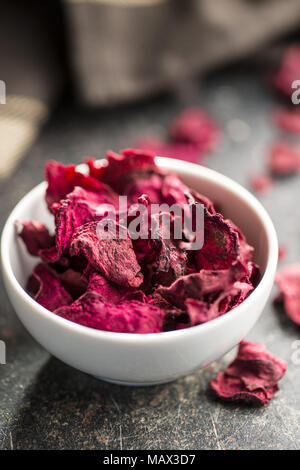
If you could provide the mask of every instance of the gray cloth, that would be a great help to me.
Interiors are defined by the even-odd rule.
[[[114,104],[178,86],[187,78],[198,75],[216,66],[247,55],[261,48],[271,40],[299,25],[300,21],[300,0],[119,0],[64,0],[69,28],[69,51],[77,86],[77,96],[81,101],[93,106]]]

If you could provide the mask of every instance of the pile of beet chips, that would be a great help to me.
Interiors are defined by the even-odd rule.
[[[183,184],[175,174],[166,173],[157,167],[152,153],[128,149],[118,154],[108,152],[105,163],[100,164],[93,159],[88,159],[89,174],[78,172],[75,165],[66,166],[51,160],[46,166],[46,178],[48,185],[45,196],[48,207],[55,220],[55,234],[51,235],[44,224],[33,221],[16,221],[16,228],[31,255],[38,256],[40,260],[29,279],[27,289],[36,301],[59,316],[85,326],[101,330],[129,333],[154,333],[188,327],[209,321],[227,312],[241,303],[255,287],[259,277],[259,269],[252,261],[253,250],[239,229],[229,220],[225,220],[210,200]],[[120,195],[127,195],[128,206],[137,203],[150,207],[150,203],[188,205],[194,206],[201,203],[204,207],[204,246],[197,251],[188,249],[189,241],[187,232],[182,234],[182,240],[162,237],[163,227],[159,226],[159,235],[158,239],[144,238],[132,239],[129,235],[123,239],[98,238],[96,228],[108,203],[117,207]]]

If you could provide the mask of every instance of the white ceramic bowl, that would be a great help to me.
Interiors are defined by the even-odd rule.
[[[55,356],[71,366],[105,380],[132,385],[141,385],[167,382],[202,367],[219,358],[240,342],[251,329],[261,314],[268,298],[273,284],[277,264],[278,248],[276,233],[269,215],[255,197],[234,181],[212,170],[193,164],[169,158],[157,157],[157,164],[164,169],[176,172],[186,184],[206,195],[221,206],[223,214],[234,221],[246,235],[248,240],[255,248],[255,261],[261,266],[262,276],[260,283],[247,299],[235,309],[208,323],[181,330],[151,334],[130,334],[101,331],[82,326],[61,318],[41,306],[30,297],[24,289],[25,282],[38,259],[27,254],[21,240],[16,237],[13,225],[15,219],[32,219],[43,222],[49,225],[53,223],[44,203],[44,193],[47,183],[42,183],[29,192],[17,205],[8,219],[4,228],[1,243],[2,266],[4,279],[9,298],[23,324],[37,341]]]

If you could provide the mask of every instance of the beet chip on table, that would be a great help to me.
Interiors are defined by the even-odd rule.
[[[219,373],[209,384],[218,397],[226,401],[240,401],[251,402],[256,405],[264,405],[268,403],[279,389],[278,383],[286,372],[287,364],[286,362],[270,354],[263,345],[250,342],[244,340],[240,343],[237,357],[228,366],[224,371]]]

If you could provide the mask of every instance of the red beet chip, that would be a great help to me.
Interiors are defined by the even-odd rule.
[[[87,283],[82,278],[81,273],[70,268],[65,271],[61,273],[55,272],[56,276],[61,282],[63,286],[72,297],[74,300],[81,296],[85,292],[87,288]]]
[[[186,299],[185,304],[189,317],[191,326],[208,322],[216,318],[225,313],[230,309],[234,308],[240,304],[254,288],[249,283],[243,282],[234,282],[230,288],[221,293],[211,302],[190,298]]]
[[[259,284],[261,277],[260,269],[258,265],[252,262],[249,262],[247,266],[248,268],[248,278],[251,284],[254,288]]]
[[[270,155],[268,164],[271,175],[272,174],[275,176],[282,176],[291,174],[299,171],[300,167],[300,153],[288,144],[286,143],[280,143],[271,147],[270,151]]]
[[[99,168],[94,161],[88,158],[87,163],[90,169],[90,173],[102,181],[110,185],[118,192],[122,192],[126,179],[131,172],[146,172],[157,171],[158,169],[154,161],[155,154],[145,151],[133,149],[125,149],[119,154],[109,151],[106,155],[106,159]]]
[[[216,212],[213,204],[211,200],[205,196],[192,189],[188,187],[174,174],[169,174],[164,177],[161,191],[164,202],[170,205],[176,204],[182,207],[189,205],[202,204],[207,210],[211,214],[215,214]],[[188,214],[190,214],[190,210],[188,210]]]
[[[90,272],[87,279],[89,279],[88,283],[87,292],[94,292],[99,294],[104,302],[109,302],[113,304],[119,303],[121,299],[124,294],[125,288],[121,287],[116,284],[111,282],[98,273],[89,267]]]
[[[250,179],[250,185],[253,190],[258,193],[264,193],[268,191],[272,185],[272,180],[269,176],[262,174],[255,174],[257,175],[253,175]]]
[[[221,296],[216,300],[210,304],[208,302],[195,299],[187,299],[185,302],[190,322],[190,326],[192,326],[205,323],[212,320],[216,318],[222,314],[219,309],[221,302],[226,299]],[[227,295],[227,299],[225,303],[225,312],[227,309],[231,299]]]
[[[293,322],[300,325],[300,263],[294,263],[296,264],[287,265],[277,272],[276,277],[276,282],[280,290],[281,295],[280,297],[283,301],[284,307],[286,313]]]
[[[103,205],[109,204],[115,206],[118,201],[117,195],[107,186],[100,183],[102,187],[101,192],[97,193],[85,190],[83,188],[77,187],[62,200],[60,202],[55,215],[57,256],[59,257],[62,254],[68,252],[69,247],[73,233],[79,227],[90,221],[100,218],[100,206],[105,208]]]
[[[58,202],[73,190],[75,186],[79,186],[87,190],[94,191],[102,191],[103,187],[99,181],[89,175],[85,175],[77,171],[75,165],[65,166],[57,161],[49,161],[46,166],[45,171],[46,181],[48,182],[48,186],[46,190],[46,194],[45,198],[49,209],[52,210],[52,205]],[[55,205],[53,211],[55,212],[57,208]]]
[[[171,282],[185,274],[187,263],[187,256],[185,250],[180,249],[169,239],[163,238],[158,241],[158,257],[156,262],[157,264],[157,272],[160,273],[159,279],[155,283],[159,282],[165,285],[169,285]],[[163,276],[160,274],[163,273]]]
[[[198,108],[187,108],[174,120],[170,127],[170,138],[177,143],[190,144],[194,146],[200,151],[205,152],[209,151],[215,148],[217,142],[218,142],[220,133],[218,128],[213,119],[207,115],[204,111]]]
[[[166,285],[170,285],[172,282],[185,274],[187,265],[187,255],[185,250],[178,247],[172,237],[167,237],[164,233],[164,226],[162,223],[164,215],[161,216],[159,222],[159,238],[152,241],[152,257],[154,257],[154,262],[148,266],[148,268],[152,274],[151,279],[151,283],[153,287],[159,284]],[[171,233],[172,231],[172,225],[171,227]]]
[[[214,148],[219,140],[220,132],[213,119],[207,115],[204,111],[198,108],[187,108],[171,124],[169,132],[169,141],[166,141],[156,136],[150,136],[138,139],[135,143],[135,146],[140,149],[153,152],[156,155],[179,159],[192,162],[200,162],[206,153]]]
[[[120,285],[130,287],[137,287],[143,282],[143,275],[140,267],[138,263],[132,246],[132,242],[128,235],[126,239],[107,237],[109,238],[101,238],[97,232],[97,226],[98,222],[94,221],[86,224],[78,229],[73,236],[70,248],[70,255],[75,256],[82,252],[92,266],[108,279]]]
[[[69,306],[58,308],[55,313],[66,319],[82,325],[101,330],[126,333],[156,333],[162,331],[164,312],[153,305],[140,302],[135,300],[129,301],[125,301],[117,305],[112,305],[111,303],[103,302],[101,295],[94,292],[87,292],[76,301]]]
[[[147,194],[153,204],[157,203],[159,204],[163,202],[162,193],[163,180],[162,176],[156,173],[148,174],[143,176],[139,175],[133,175],[138,177],[130,178],[123,187],[122,193],[127,196],[128,200],[130,204],[136,203],[139,197],[143,194]]]
[[[291,109],[286,109],[282,108],[275,111],[274,116],[274,121],[275,123],[279,128],[291,133],[298,134],[300,134],[300,110],[299,108]]]
[[[170,303],[181,309],[185,310],[185,301],[188,299],[192,299],[201,300],[207,302],[209,296],[213,299],[221,293],[228,293],[235,285],[236,281],[245,278],[245,272],[243,266],[240,264],[225,270],[202,270],[199,272],[186,275],[181,277],[172,283],[169,287],[161,286],[156,291]],[[248,294],[248,287],[245,294]]]
[[[212,270],[219,269],[228,269],[238,257],[239,253],[239,248],[238,235],[236,231],[227,221],[225,221],[221,214],[216,214],[212,215],[205,211],[204,224],[204,245],[200,250],[196,252],[195,257],[196,265],[199,270],[202,269]]]
[[[121,300],[137,300],[141,302],[146,302],[147,298],[145,294],[141,291],[136,289],[120,286],[108,280],[98,273],[89,265],[85,272],[84,276],[88,278],[87,292],[94,292],[100,295],[102,300],[109,303],[113,304],[117,304],[121,302]]]
[[[38,256],[41,249],[45,249],[51,247],[54,243],[54,237],[50,235],[47,227],[42,223],[27,220],[21,221],[17,220],[15,223],[15,226],[17,233],[22,239],[25,244],[27,249],[30,254],[34,256]]]
[[[126,194],[130,203],[136,202],[139,196],[146,193],[153,204],[159,204],[166,203],[169,205],[177,204],[182,207],[187,204],[198,203],[203,204],[210,213],[216,213],[212,202],[206,197],[189,188],[174,174],[163,174],[153,173],[144,177],[137,175],[137,178],[130,181],[124,188],[124,194]]]
[[[272,82],[275,88],[282,93],[289,97],[290,97],[293,91],[292,85],[294,81],[299,79],[300,75],[300,46],[296,44],[288,48],[284,55],[279,69],[273,77]]]
[[[90,175],[98,180],[101,180],[104,168],[103,167],[107,165],[107,161],[103,159],[97,160],[93,157],[87,157],[89,158],[85,158],[85,163],[88,165],[89,169],[89,173]]]
[[[278,382],[286,372],[287,364],[286,362],[271,355],[263,345],[246,341],[245,340],[240,343],[238,353],[236,359],[226,368],[224,372],[220,372],[210,383],[211,388],[217,395],[221,399],[227,401],[240,401],[251,402],[258,406],[267,404],[273,397],[275,393],[279,389]]]
[[[176,158],[181,160],[188,161],[194,163],[199,163],[202,159],[204,152],[197,147],[193,144],[189,143],[175,142],[166,142],[162,140],[158,137],[153,137],[149,136],[137,140],[135,143],[136,148],[138,148],[144,151],[148,151],[153,153],[158,156],[162,156],[172,158]]]
[[[251,262],[254,250],[252,246],[248,244],[245,236],[241,230],[229,219],[227,219],[226,222],[237,234],[238,238],[239,248],[239,260],[243,263],[249,266],[247,268],[252,270],[253,266],[247,264]]]
[[[192,189],[187,188],[185,191],[185,196],[188,203],[189,204],[202,204],[210,215],[212,215],[216,214],[216,210],[212,201],[208,198]]]
[[[44,307],[52,311],[62,306],[70,304],[73,301],[71,296],[63,286],[61,281],[56,276],[50,268],[45,264],[38,264],[34,270],[28,281],[27,288],[37,302]]]
[[[54,202],[58,202],[67,194],[72,191],[74,187],[73,182],[76,171],[76,166],[74,165],[65,166],[58,162],[54,161],[50,161],[46,164],[45,171],[45,175],[48,185],[45,197],[49,210]]]
[[[142,263],[145,274],[149,275],[148,282],[152,285],[152,289],[159,284],[168,285],[172,283],[177,278],[185,274],[187,263],[187,257],[186,250],[180,247],[178,241],[174,239],[177,228],[176,225],[179,221],[180,234],[182,237],[183,231],[182,217],[169,212],[164,212],[162,206],[157,213],[148,212],[148,238],[135,240],[133,244],[137,259]],[[150,207],[150,200],[146,195],[142,196],[147,199],[148,203],[146,207]],[[143,198],[139,198],[140,203]]]
[[[281,245],[279,245],[278,252],[278,259],[279,261],[283,260],[286,256],[287,255],[287,251],[286,247],[285,247]]]
[[[47,263],[54,263],[59,262],[60,258],[60,253],[59,253],[57,248],[56,245],[50,246],[52,247],[41,249],[39,252],[39,256],[40,254],[41,259]]]

